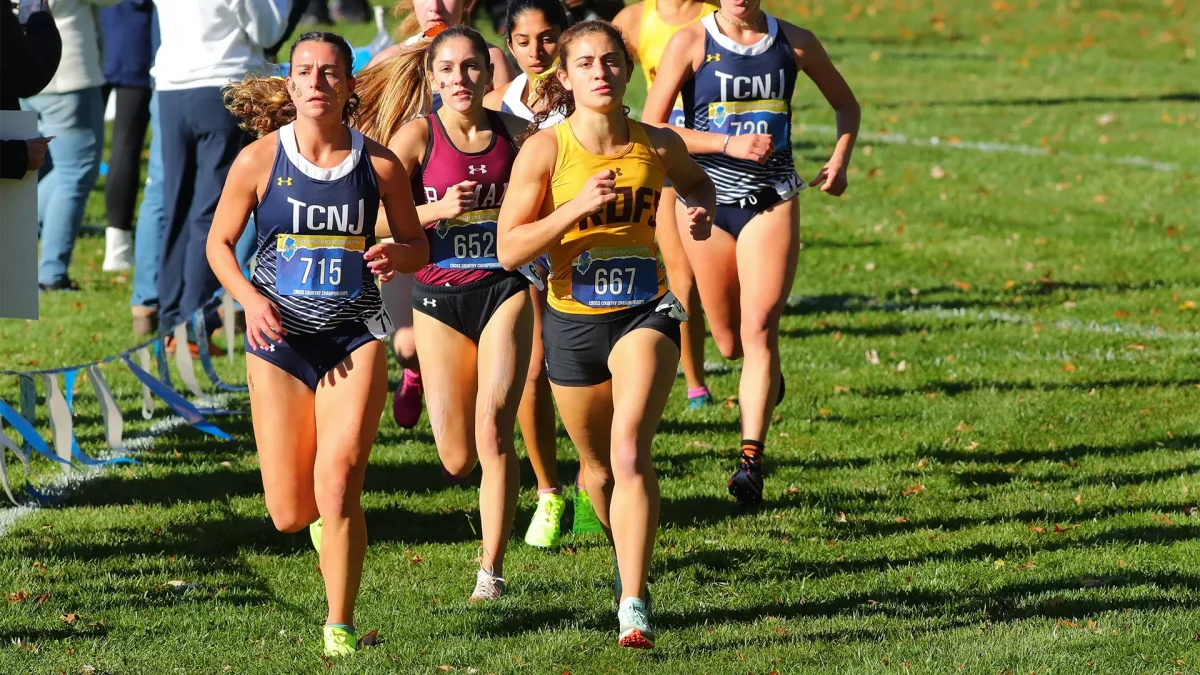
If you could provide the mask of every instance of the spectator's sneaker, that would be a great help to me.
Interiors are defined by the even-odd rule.
[[[342,625],[324,625],[324,652],[326,656],[333,657],[350,655],[357,651],[357,640],[352,628]]]
[[[477,573],[477,582],[474,590],[468,602],[478,602],[496,600],[506,594],[506,580],[489,572],[481,568]]]
[[[577,489],[575,494],[573,524],[572,530],[574,534],[589,534],[603,532],[603,527],[595,511],[587,491],[583,489]]]
[[[623,647],[642,649],[654,649],[654,633],[649,624],[649,611],[645,603],[640,598],[628,598],[621,602],[618,609],[619,631],[619,637],[618,644]]]
[[[742,451],[739,467],[728,482],[728,491],[742,506],[751,506],[759,504],[762,500],[763,488],[762,456]]]
[[[558,546],[561,540],[560,522],[566,506],[566,500],[564,495],[546,492],[538,494],[538,506],[533,516],[524,539],[526,543],[532,546],[542,548],[553,548]]]
[[[40,291],[62,291],[75,292],[80,290],[79,285],[66,276],[50,283],[45,283],[39,282],[38,284]]]
[[[119,229],[114,227],[106,227],[106,250],[101,269],[106,272],[120,272],[132,270],[134,265],[133,254],[133,231]]]
[[[405,368],[402,375],[402,380],[393,397],[393,416],[399,426],[410,429],[416,426],[421,416],[423,396],[423,387],[420,374]]]

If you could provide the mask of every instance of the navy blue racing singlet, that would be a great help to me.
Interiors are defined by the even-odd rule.
[[[798,73],[793,52],[776,19],[766,14],[767,34],[754,45],[742,45],[721,33],[714,12],[700,19],[705,31],[705,59],[691,80],[686,82],[681,92],[685,114],[684,126],[694,130],[733,135],[756,133],[772,135],[774,142],[773,151],[765,165],[720,154],[695,154],[694,158],[712,179],[717,191],[717,204],[731,204],[766,188],[774,188],[784,200],[806,186],[795,170],[791,144],[791,101]]]
[[[254,212],[257,237],[256,264],[251,280],[255,287],[278,306],[288,333],[309,334],[330,330],[346,322],[361,322],[379,338],[390,332],[391,324],[381,302],[379,290],[362,254],[375,244],[374,230],[380,206],[380,193],[369,153],[365,150],[363,135],[351,128],[352,150],[343,162],[332,168],[317,167],[301,155],[298,148],[293,123],[278,129],[279,142],[267,189]]]

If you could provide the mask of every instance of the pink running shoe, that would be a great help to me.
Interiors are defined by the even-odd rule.
[[[421,416],[423,399],[423,387],[420,373],[408,369],[404,369],[401,383],[393,396],[393,416],[399,426],[410,429],[416,426]]]

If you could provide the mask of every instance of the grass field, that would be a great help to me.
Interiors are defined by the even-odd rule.
[[[724,489],[739,439],[734,405],[687,413],[681,379],[654,446],[665,501],[652,575],[659,649],[637,654],[616,648],[611,555],[601,539],[565,537],[562,550],[547,554],[514,541],[506,565],[512,596],[491,606],[469,606],[478,535],[476,487],[444,487],[427,423],[405,432],[386,417],[373,455],[364,498],[371,540],[357,622],[361,631],[378,630],[380,645],[332,666],[318,655],[324,596],[307,535],[279,535],[266,517],[248,417],[215,419],[238,440],[223,444],[184,428],[159,437],[138,467],[112,469],[78,486],[53,507],[18,515],[0,539],[0,586],[11,600],[0,616],[0,673],[297,673],[302,672],[637,673],[1155,673],[1200,672],[1200,86],[1196,80],[1200,11],[1186,1],[813,1],[768,8],[817,32],[863,103],[863,131],[844,199],[804,193],[801,268],[781,329],[789,393],[768,440],[767,502],[753,514],[736,511]],[[43,296],[41,322],[0,321],[0,368],[31,369],[92,360],[129,346],[128,278],[100,273],[103,238],[92,234],[81,239],[72,273],[83,293]],[[807,79],[796,93],[796,157],[805,178],[815,174],[831,148],[833,115]],[[90,392],[77,407],[77,432],[85,449],[99,450],[103,433]],[[108,378],[131,418],[140,398],[131,375],[108,366]],[[526,462],[517,528],[523,533],[536,499]],[[736,393],[737,366],[709,382],[720,399]],[[561,475],[574,475],[575,453],[560,432]],[[0,398],[16,404],[16,378],[4,378]],[[57,473],[47,462],[34,464],[38,485]],[[241,357],[222,373],[240,380]]]

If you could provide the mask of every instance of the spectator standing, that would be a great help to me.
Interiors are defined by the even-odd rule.
[[[149,0],[120,0],[116,5],[99,10],[100,22],[105,48],[104,76],[106,83],[106,100],[111,94],[116,96],[116,113],[110,146],[109,169],[106,179],[105,198],[107,217],[105,256],[102,269],[109,272],[127,271],[133,268],[133,219],[140,173],[141,157],[150,115],[151,83],[153,3]]]
[[[152,93],[150,103],[150,121],[151,137],[146,179],[143,189],[135,227],[133,289],[131,297],[133,332],[138,335],[149,335],[157,332],[158,320],[158,289],[157,284],[163,227],[163,181],[162,136],[156,93]],[[156,10],[151,18],[151,66],[160,41]]]
[[[221,87],[250,73],[270,70],[263,49],[278,41],[285,28],[290,6],[290,0],[172,0],[157,5],[161,41],[152,71],[157,98],[162,138],[164,227],[158,278],[160,329],[169,329],[205,305],[221,286],[207,263],[205,248],[210,225],[229,169],[241,148],[251,140],[224,105]],[[210,328],[220,324],[215,309],[205,316]]]
[[[11,3],[6,7],[0,7],[0,110],[19,110],[19,98],[32,96],[38,93],[49,83],[58,67],[61,56],[62,43],[54,20],[43,1],[39,10],[31,14],[24,25],[20,24]],[[28,170],[39,170],[43,164],[48,145],[46,137],[28,140],[9,140],[0,142],[0,178],[21,179]]]
[[[96,183],[102,150],[104,132],[100,38],[96,13],[99,6],[111,6],[118,0],[50,0],[49,6],[62,41],[62,56],[55,75],[41,93],[22,99],[21,108],[38,112],[40,133],[55,138],[54,148],[41,170],[38,195],[42,245],[38,276],[39,288],[49,291],[77,289],[67,274],[74,246],[82,221],[88,195]]]

